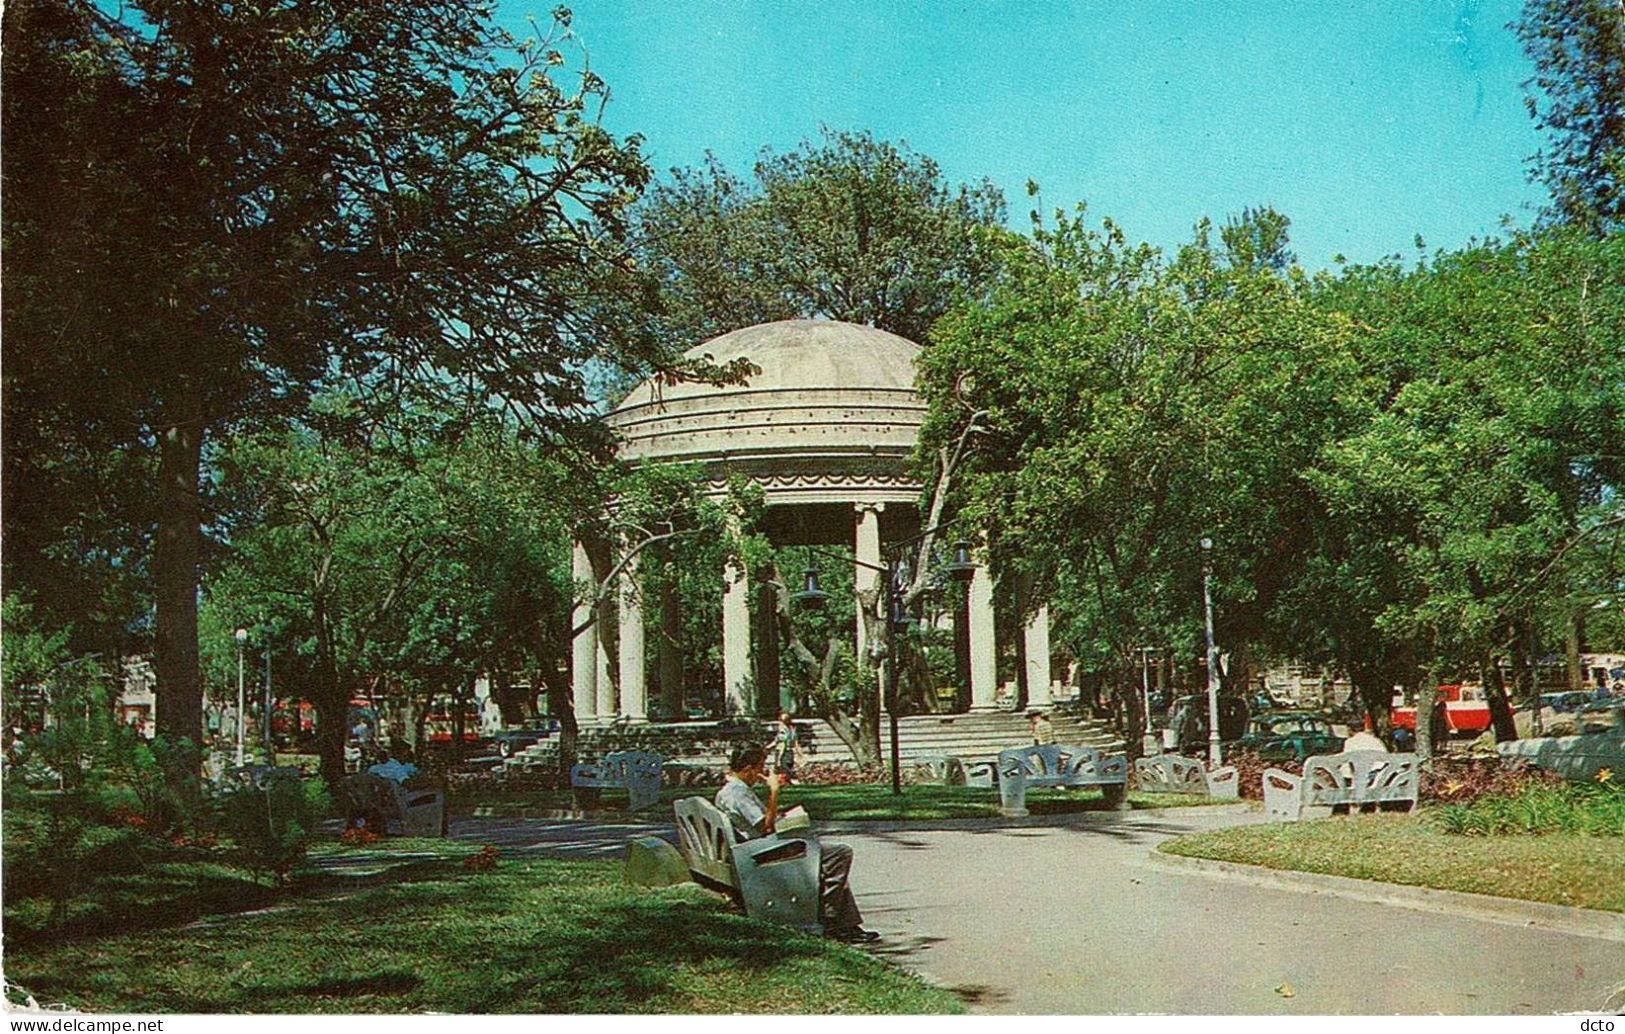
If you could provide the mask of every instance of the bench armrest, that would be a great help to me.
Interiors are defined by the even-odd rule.
[[[1209,797],[1239,799],[1239,772],[1235,766],[1224,766],[1206,773],[1206,787]]]
[[[1262,775],[1262,785],[1266,814],[1269,818],[1293,822],[1302,815],[1302,778],[1280,769],[1267,768]]]

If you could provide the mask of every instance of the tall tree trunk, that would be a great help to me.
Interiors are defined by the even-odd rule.
[[[203,429],[196,405],[183,402],[174,409],[180,418],[158,432],[160,460],[159,515],[154,557],[155,619],[156,732],[172,741],[184,739],[202,747],[202,690],[200,674],[198,634],[198,572],[201,548],[201,512],[199,483]]]
[[[1565,629],[1565,653],[1568,687],[1569,691],[1580,691],[1586,688],[1586,674],[1581,664],[1580,657],[1583,632],[1583,611],[1570,612]]]
[[[1544,726],[1537,673],[1535,667],[1536,657],[1533,630],[1526,622],[1520,621],[1513,624],[1513,643],[1510,656],[1514,674],[1515,697],[1532,705],[1531,733],[1537,736],[1543,734]]]
[[[313,622],[316,632],[315,683],[314,701],[317,713],[316,743],[321,775],[331,792],[335,792],[346,776],[344,757],[348,696],[343,685],[337,662],[325,602],[318,596],[313,609]]]
[[[1421,673],[1421,684],[1415,693],[1416,707],[1416,752],[1421,762],[1426,762],[1433,757],[1436,745],[1434,741],[1432,715],[1438,696],[1438,672],[1431,666]]]
[[[1481,678],[1490,710],[1492,723],[1497,743],[1509,742],[1518,739],[1513,711],[1508,699],[1504,679],[1496,658],[1491,655],[1481,659]]]

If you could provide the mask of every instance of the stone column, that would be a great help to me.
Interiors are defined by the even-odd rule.
[[[856,646],[860,671],[867,655],[867,631],[863,615],[862,592],[875,590],[880,585],[883,575],[874,568],[881,566],[880,514],[884,504],[858,503],[855,507],[855,553],[857,562],[854,567],[854,590],[859,600],[856,619]],[[887,610],[882,602],[877,602],[878,612],[884,614]]]
[[[971,712],[983,712],[996,710],[997,680],[996,641],[993,599],[993,580],[987,563],[983,562],[976,567],[969,589],[968,611],[971,688]]]
[[[617,716],[615,681],[613,677],[610,650],[611,645],[609,624],[617,607],[614,597],[606,597],[599,605],[598,631],[596,653],[596,708],[598,721],[606,723],[614,721]]]
[[[753,714],[755,701],[748,688],[750,677],[750,633],[751,615],[748,572],[740,565],[730,561],[724,571],[723,629],[724,708],[728,714]]]
[[[577,634],[572,641],[572,696],[574,713],[578,723],[590,721],[597,716],[597,672],[598,630],[595,623]],[[583,544],[578,541],[573,544],[572,565],[572,577],[578,589],[595,585],[595,577],[590,558]],[[572,627],[579,627],[591,617],[593,612],[589,601],[575,603],[572,612]]]
[[[1028,691],[1028,707],[1033,708],[1048,708],[1052,703],[1049,630],[1047,605],[1041,605],[1027,621],[1024,627],[1025,668]]]
[[[624,569],[620,579],[619,608],[619,680],[622,716],[634,722],[647,722],[647,693],[645,673],[645,637],[642,605],[637,596],[637,561],[634,557]]]
[[[680,721],[686,718],[684,695],[682,655],[680,651],[681,623],[680,601],[675,585],[669,580],[662,586],[660,620],[661,628],[657,651],[661,698],[665,711],[671,719]]]

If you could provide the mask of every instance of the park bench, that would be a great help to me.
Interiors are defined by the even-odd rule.
[[[1233,766],[1225,766],[1209,771],[1203,763],[1195,759],[1175,754],[1162,754],[1138,758],[1135,763],[1136,782],[1139,790],[1151,793],[1182,793],[1215,797],[1239,799],[1239,785],[1238,770]]]
[[[959,758],[943,755],[918,756],[913,762],[915,781],[931,785],[958,786],[967,785],[966,765]]]
[[[400,781],[369,771],[349,775],[344,781],[344,792],[348,799],[347,824],[352,827],[360,826],[391,835],[435,837],[446,835],[445,794],[438,788],[407,789]]]
[[[700,796],[675,801],[674,806],[680,853],[697,882],[727,891],[751,917],[778,922],[816,933],[822,932],[818,921],[820,845],[809,829],[740,841],[726,815],[710,801]]]
[[[1124,754],[1104,755],[1092,747],[1061,745],[1046,745],[1007,749],[1000,752],[997,769],[1002,813],[1009,817],[1026,816],[1025,795],[1028,787],[1067,787],[1100,786],[1110,806],[1120,806],[1126,802],[1127,764]]]
[[[1353,751],[1332,755],[1312,756],[1304,761],[1303,774],[1299,776],[1274,768],[1266,769],[1262,777],[1265,811],[1269,818],[1282,821],[1295,821],[1303,817],[1307,808],[1329,807],[1336,810],[1400,803],[1414,806],[1418,799],[1419,771],[1417,754],[1398,754],[1375,751]]]
[[[664,760],[660,755],[638,751],[623,751],[607,754],[599,763],[579,763],[572,766],[570,776],[572,787],[598,789],[625,789],[629,796],[629,811],[639,811],[657,802],[662,782],[662,769]]]
[[[963,762],[965,777],[965,785],[969,787],[986,788],[995,788],[998,784],[998,763],[994,760],[968,760]]]

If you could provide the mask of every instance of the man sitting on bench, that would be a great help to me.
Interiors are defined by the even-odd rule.
[[[766,750],[757,744],[738,747],[732,754],[725,783],[715,796],[714,803],[727,816],[741,840],[753,839],[773,832],[780,812],[778,804],[780,776],[765,773]],[[846,943],[868,943],[879,939],[879,934],[861,927],[862,918],[849,886],[849,874],[854,855],[850,846],[820,842],[820,917],[828,936]],[[751,787],[764,781],[768,787],[768,800],[765,808]]]

